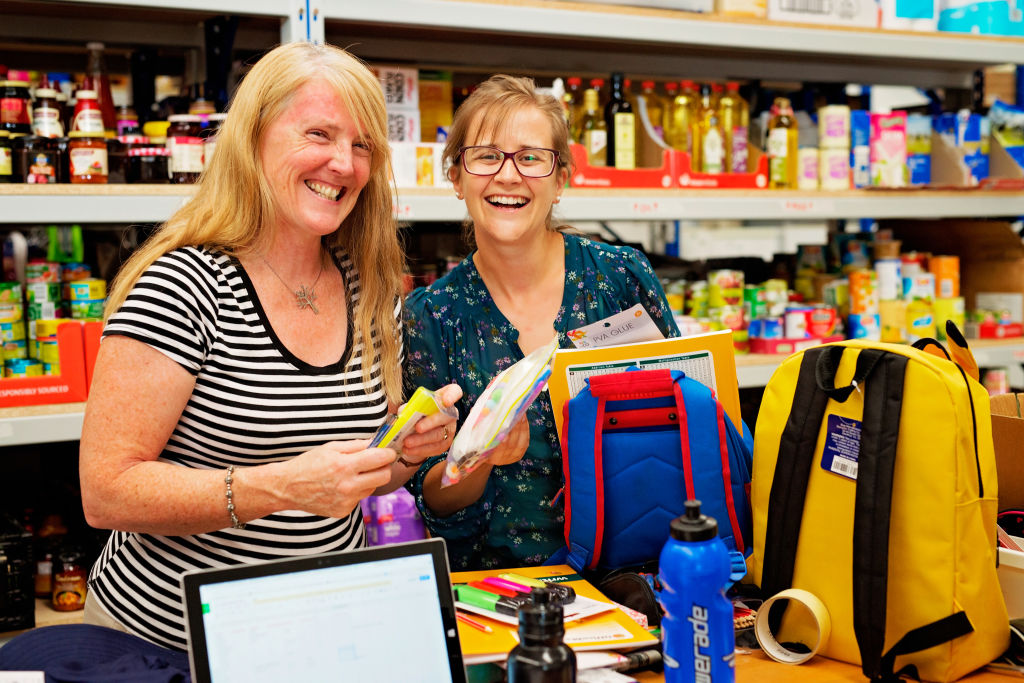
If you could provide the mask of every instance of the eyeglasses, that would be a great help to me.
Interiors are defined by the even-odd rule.
[[[513,152],[507,152],[492,146],[467,146],[459,149],[464,169],[470,174],[480,176],[493,176],[499,172],[507,159],[511,159],[516,169],[522,177],[539,178],[550,176],[553,172],[559,155],[556,150],[544,148],[526,148]]]

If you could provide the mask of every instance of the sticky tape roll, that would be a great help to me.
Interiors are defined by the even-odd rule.
[[[827,609],[820,599],[806,590],[792,588],[783,591],[765,601],[758,611],[755,622],[755,635],[762,649],[770,658],[781,663],[792,664],[800,664],[810,659],[827,645],[831,632],[831,620]],[[779,600],[787,600],[800,606],[812,616],[817,629],[817,640],[813,643],[803,643],[810,648],[810,652],[795,652],[782,646],[771,631],[769,623],[769,615],[772,605]]]

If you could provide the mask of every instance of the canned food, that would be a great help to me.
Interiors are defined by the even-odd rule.
[[[910,277],[905,276],[902,278],[903,282],[903,292],[904,298],[908,300],[919,299],[923,299],[930,302],[935,298],[935,275],[930,272],[920,272],[915,275]]]
[[[811,338],[825,338],[833,335],[835,331],[836,321],[836,311],[832,307],[821,304],[813,307],[808,314],[807,330]]]
[[[20,303],[0,303],[0,322],[15,322],[23,319],[22,311],[24,309]]]
[[[103,310],[105,303],[105,299],[97,300],[78,300],[70,302],[71,316],[74,319],[101,318],[103,314]]]
[[[65,283],[69,291],[67,298],[72,302],[86,301],[105,300],[107,291],[106,286],[106,281],[102,279],[90,278]]]
[[[1008,374],[1006,369],[1002,368],[994,368],[986,371],[982,381],[990,396],[1008,393],[1009,389]]]
[[[91,268],[87,263],[65,263],[61,265],[61,282],[67,282],[80,280],[92,277]]]
[[[26,286],[26,299],[29,304],[50,302],[59,304],[61,298],[60,283],[53,281],[41,281],[37,282],[29,282]]]
[[[743,305],[744,275],[742,271],[734,270],[716,270],[708,273],[708,303],[709,307],[734,306]]]
[[[18,378],[38,376],[43,376],[43,370],[42,364],[35,360],[21,358],[5,359],[4,364],[4,378]]]
[[[745,285],[743,293],[744,307],[747,321],[751,321],[767,314],[766,291],[764,285]]]
[[[26,268],[25,273],[27,282],[31,283],[36,282],[59,282],[60,276],[60,264],[55,262],[41,261],[33,261],[26,264]]]
[[[761,333],[763,339],[784,339],[783,317],[767,317],[763,319]]]
[[[25,326],[23,321],[15,321],[13,322],[0,322],[0,340],[7,342],[25,339]]]
[[[849,272],[849,286],[850,314],[878,314],[878,302],[877,281],[875,271],[866,269],[860,269]]]
[[[929,269],[935,278],[935,295],[939,298],[951,298],[958,297],[960,293],[960,283],[959,260],[958,256],[932,256],[929,260]]]
[[[915,299],[907,304],[906,315],[907,341],[913,343],[923,338],[934,338],[936,331],[933,309],[931,302],[923,299]]]
[[[0,282],[0,303],[5,303],[16,304],[20,307],[22,300],[22,290],[20,282]]]
[[[963,330],[965,323],[965,301],[963,297],[955,297],[951,298],[937,298],[933,303],[933,313],[936,325],[936,338],[940,340],[945,340],[946,321],[951,321],[956,325],[958,329]]]
[[[812,309],[808,306],[791,306],[786,309],[784,316],[784,333],[786,339],[801,339],[811,337],[808,328],[808,317]]]
[[[878,313],[861,313],[859,314],[851,314],[848,318],[849,336],[854,339],[879,340],[880,336],[880,322]]]
[[[881,342],[900,343],[906,342],[906,302],[900,300],[880,301],[880,319],[881,333],[880,338]]]

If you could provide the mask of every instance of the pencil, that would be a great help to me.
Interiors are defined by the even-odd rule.
[[[489,626],[473,619],[461,612],[456,611],[457,620],[486,633],[492,633],[493,629]]]

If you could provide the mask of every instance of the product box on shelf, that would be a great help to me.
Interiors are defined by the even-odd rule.
[[[419,110],[415,108],[400,107],[388,107],[387,112],[387,126],[389,142],[419,142],[421,131]]]
[[[393,66],[377,65],[371,67],[371,71],[379,80],[384,94],[386,106],[389,110],[393,107],[404,108],[417,108],[419,104],[418,69]]]
[[[767,19],[772,21],[821,24],[851,27],[878,28],[880,24],[880,8],[877,0],[860,0],[856,2],[830,2],[798,0],[767,0]]]
[[[449,180],[444,176],[442,158],[444,145],[440,143],[412,142],[390,142],[392,153],[392,164],[397,187],[439,187],[451,185]]]
[[[1024,460],[1021,456],[1020,445],[1024,440],[1024,394],[1007,393],[990,397],[993,445],[996,461],[999,492],[998,510],[1024,510]],[[1024,553],[1000,547],[998,576],[1011,619],[1024,617]]]
[[[676,157],[675,166],[675,179],[677,187],[699,189],[766,189],[768,185],[768,157],[764,154],[754,145],[750,144],[748,148],[748,168],[755,169],[751,172],[741,173],[730,172],[713,174],[694,171],[691,165],[691,158],[689,153],[672,150]]]
[[[582,144],[572,143],[571,148],[575,169],[570,178],[570,186],[585,188],[672,188],[677,151],[664,150],[661,166],[654,168],[641,168],[625,170],[604,166],[591,166],[588,162],[586,149]]]
[[[841,341],[845,338],[841,335],[834,335],[826,338],[808,338],[772,339],[756,338],[750,339],[750,352],[756,354],[782,354],[789,355],[822,344]]]
[[[0,408],[7,407],[81,402],[86,400],[96,353],[99,345],[98,340],[103,324],[98,322],[79,323],[71,321],[56,328],[61,370],[61,375],[0,379]]]

